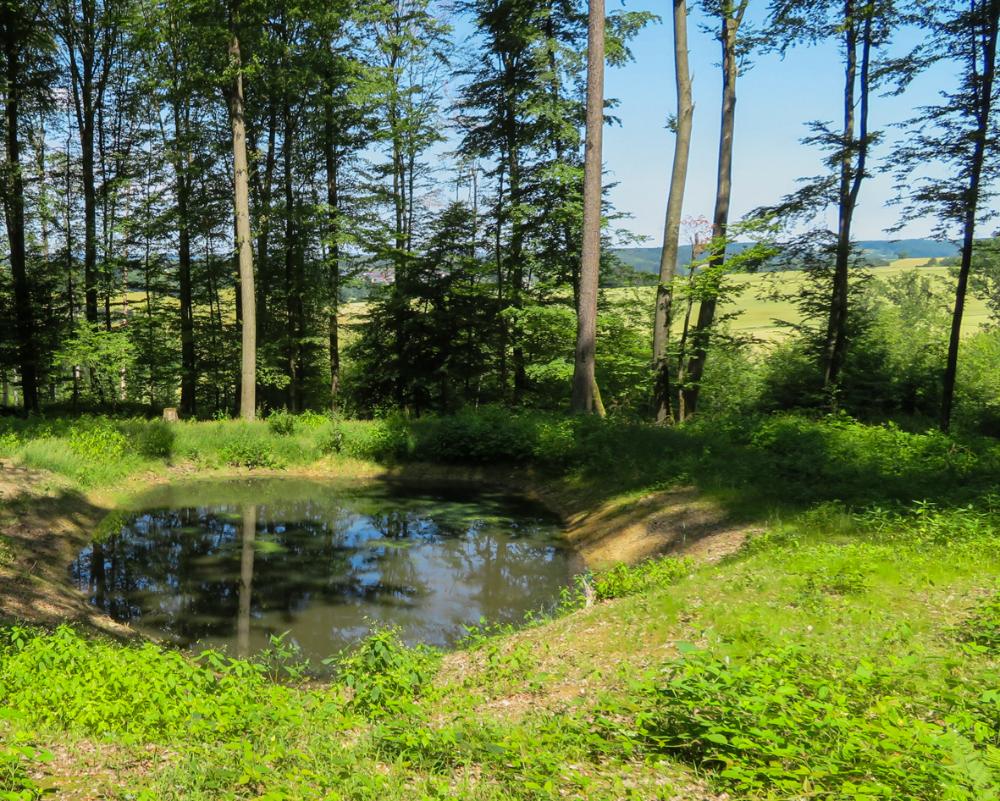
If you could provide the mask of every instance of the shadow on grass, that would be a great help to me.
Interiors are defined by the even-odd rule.
[[[1000,442],[994,439],[949,437],[936,431],[909,433],[893,426],[869,426],[841,417],[814,419],[792,415],[755,418],[732,423],[708,423],[676,428],[657,428],[642,424],[529,413],[515,414],[467,413],[448,418],[428,418],[394,423],[405,427],[406,449],[397,455],[403,459],[460,463],[503,463],[535,467],[541,476],[558,476],[575,484],[593,502],[634,491],[691,485],[715,500],[734,518],[753,519],[776,509],[801,510],[826,501],[839,501],[850,507],[907,504],[920,500],[948,506],[973,502],[1000,487]]]
[[[45,476],[35,471],[3,465],[0,469],[0,488],[3,500],[0,510],[0,534],[13,557],[11,562],[0,567],[0,620],[28,622],[45,625],[73,622],[83,623],[115,636],[122,636],[127,633],[103,618],[70,583],[69,567],[81,548],[86,544],[109,510],[88,500],[81,492],[68,488],[42,489],[48,485]]]

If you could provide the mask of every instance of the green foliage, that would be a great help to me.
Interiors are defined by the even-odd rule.
[[[437,661],[437,656],[432,650],[423,647],[409,648],[401,642],[397,629],[375,629],[354,651],[335,661],[338,677],[352,692],[349,707],[368,718],[378,718],[397,715],[412,711],[414,701],[427,692]]]
[[[268,438],[264,437],[258,429],[241,426],[232,432],[218,451],[219,458],[227,465],[252,468],[274,468],[282,466],[282,459],[274,450]]]
[[[1000,593],[996,593],[979,606],[975,613],[960,629],[960,635],[962,640],[980,647],[992,654],[1000,654]]]
[[[896,668],[867,661],[851,664],[789,646],[736,662],[707,651],[690,650],[681,661],[667,667],[662,676],[648,687],[635,721],[641,742],[715,772],[720,782],[742,797],[795,798],[810,796],[849,799],[947,798],[980,801],[997,798],[1000,778],[995,747],[975,729],[968,730],[940,721],[951,709],[922,709],[907,699],[905,665]]]
[[[75,368],[85,371],[90,380],[80,382],[84,392],[92,392],[95,399],[113,406],[125,399],[122,395],[122,383],[134,368],[136,359],[136,348],[127,331],[121,329],[109,331],[97,324],[80,320],[72,334],[55,353],[54,362],[64,370],[71,371]]]
[[[360,459],[393,461],[404,457],[411,452],[413,444],[408,421],[402,415],[392,415],[387,418],[376,420],[370,423],[344,422],[339,429],[342,433],[341,450],[345,455]]]
[[[178,652],[165,651],[152,644],[130,646],[88,641],[71,628],[63,625],[49,635],[18,627],[5,630],[0,648],[0,701],[32,725],[54,727],[91,736],[112,736],[127,742],[162,741],[186,737],[201,738],[237,735],[264,721],[276,722],[289,713],[286,689],[266,683],[259,668],[207,650],[195,662]]]
[[[609,569],[595,574],[590,580],[596,600],[608,600],[646,592],[673,584],[681,578],[689,573],[692,568],[690,560],[671,557],[663,557],[655,559],[649,559],[634,565],[620,563]]]
[[[267,418],[267,425],[271,432],[280,436],[289,436],[295,433],[296,427],[296,417],[285,410],[279,410],[271,413]]]
[[[29,771],[36,771],[52,760],[52,754],[36,745],[33,737],[24,730],[24,717],[10,709],[1,709],[0,714],[0,798],[4,801],[34,801],[43,797],[43,789],[31,778]]]
[[[128,441],[124,434],[107,418],[83,419],[69,430],[68,444],[70,449],[79,456],[89,461],[116,460],[124,456],[128,446]]]
[[[176,434],[174,426],[161,419],[152,420],[132,420],[123,422],[120,427],[127,436],[135,451],[141,456],[147,459],[169,459],[173,453]]]

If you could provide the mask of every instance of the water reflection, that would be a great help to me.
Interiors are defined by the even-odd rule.
[[[571,577],[570,555],[559,545],[557,524],[536,507],[498,495],[467,496],[441,490],[413,492],[395,488],[358,488],[279,479],[161,489],[144,501],[144,507],[116,522],[106,535],[82,552],[73,565],[73,577],[94,603],[116,619],[183,645],[224,645],[243,655],[266,646],[270,635],[288,631],[309,657],[323,658],[363,636],[372,621],[401,626],[406,640],[448,646],[479,618],[516,623],[528,611],[554,602]]]

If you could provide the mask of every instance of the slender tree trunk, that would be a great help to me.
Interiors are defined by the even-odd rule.
[[[22,385],[22,403],[25,410],[30,412],[39,410],[37,362],[34,315],[27,272],[24,224],[24,184],[21,164],[19,131],[21,106],[21,22],[17,19],[18,11],[5,4],[2,12],[5,32],[4,43],[6,89],[5,114],[6,163],[4,167],[4,207],[14,294],[14,311],[19,363]]]
[[[176,197],[178,220],[178,270],[181,349],[181,413],[187,416],[194,416],[196,412],[197,369],[194,336],[192,267],[190,217],[189,209],[191,178],[189,172],[190,160],[187,150],[187,111],[181,107],[184,101],[177,99],[173,106],[176,154],[175,159]]]
[[[662,424],[669,422],[673,417],[671,398],[671,368],[669,350],[672,319],[673,285],[679,253],[679,239],[693,122],[692,85],[688,61],[687,16],[686,0],[674,0],[673,7],[674,53],[677,99],[676,138],[660,262],[654,321],[653,357],[654,363],[654,414],[656,422]]]
[[[583,209],[583,234],[574,372],[572,392],[572,409],[578,413],[593,413],[595,404],[595,362],[597,303],[601,250],[601,214],[602,140],[604,116],[604,29],[605,23],[604,0],[589,0],[587,85]]]
[[[295,203],[292,178],[293,148],[295,134],[290,106],[286,100],[283,110],[283,182],[285,219],[284,244],[284,272],[286,311],[285,329],[288,382],[287,408],[293,412],[298,411],[300,402],[300,366],[298,358],[297,311],[299,302],[296,275],[296,226]]]
[[[849,274],[853,217],[861,184],[865,176],[868,145],[867,135],[870,79],[870,57],[872,33],[872,11],[866,11],[861,34],[861,65],[860,84],[857,88],[860,97],[859,120],[859,135],[855,139],[855,118],[857,73],[858,29],[857,13],[854,0],[845,0],[845,48],[846,52],[844,102],[843,150],[839,191],[838,232],[833,284],[824,353],[824,386],[833,398],[846,357],[849,292]]]
[[[257,313],[258,339],[266,335],[268,323],[268,309],[267,305],[270,275],[269,262],[270,228],[270,218],[274,171],[276,164],[276,145],[277,115],[273,107],[269,116],[263,181],[258,181],[259,186],[257,194],[259,200],[257,246]]]
[[[709,263],[709,269],[720,270],[724,266],[732,183],[732,169],[736,98],[736,85],[738,74],[737,34],[749,0],[742,0],[735,10],[729,2],[724,5],[721,30],[723,86],[716,196],[713,220],[713,238],[716,242],[716,249]],[[696,325],[692,334],[694,350],[686,371],[687,385],[682,388],[679,416],[682,420],[695,414],[700,392],[700,386],[707,358],[707,351],[717,308],[717,296],[711,295],[701,299]]]
[[[941,430],[947,432],[950,428],[953,408],[962,323],[971,267],[981,188],[981,181],[987,145],[991,126],[993,91],[996,66],[998,31],[1000,27],[1000,0],[990,0],[985,16],[986,25],[981,40],[976,42],[976,49],[982,47],[982,72],[979,79],[979,89],[976,112],[977,120],[968,186],[966,194],[962,252],[943,385],[940,424]]]
[[[338,318],[339,310],[340,276],[339,219],[339,169],[335,138],[334,111],[332,102],[325,103],[324,116],[324,148],[326,179],[328,224],[327,234],[329,242],[328,265],[329,298],[328,313],[328,348],[330,367],[330,406],[332,412],[337,413],[340,377],[339,330]]]
[[[256,418],[256,326],[253,259],[249,210],[248,164],[247,157],[242,69],[239,39],[237,34],[238,6],[234,10],[228,52],[231,66],[236,70],[233,83],[228,93],[228,101],[232,134],[232,144],[234,164],[234,201],[236,224],[236,248],[239,260],[240,294],[242,306],[242,340],[240,413],[243,419],[251,421]]]

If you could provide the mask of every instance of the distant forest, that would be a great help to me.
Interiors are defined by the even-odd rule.
[[[961,249],[953,243],[926,239],[902,239],[898,240],[858,240],[855,245],[873,266],[881,266],[897,259],[912,258],[952,258],[959,255]],[[662,247],[631,247],[614,249],[613,254],[626,266],[640,273],[659,274]],[[678,250],[677,267],[682,270],[692,261],[692,245],[681,245]],[[749,243],[732,242],[727,245],[727,254],[741,252],[750,246]]]

